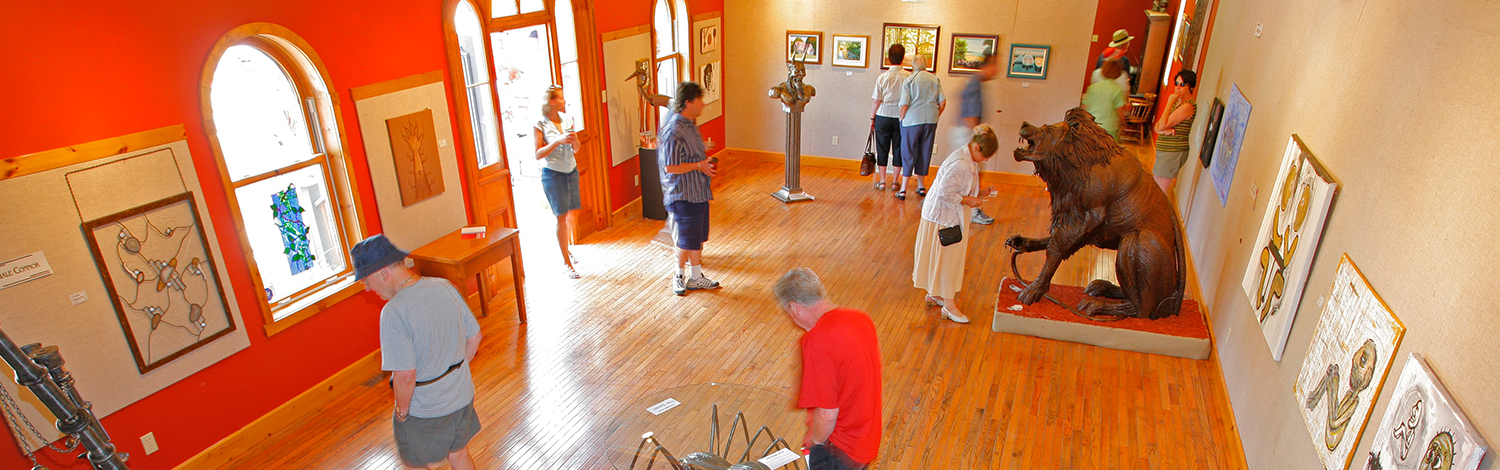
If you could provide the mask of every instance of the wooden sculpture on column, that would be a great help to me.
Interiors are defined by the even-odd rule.
[[[800,119],[805,106],[815,94],[815,88],[802,82],[806,74],[803,60],[795,59],[788,66],[788,79],[769,90],[768,97],[781,101],[783,110],[787,114],[786,127],[785,175],[783,187],[771,195],[782,202],[787,203],[813,200],[813,197],[803,192],[800,186]]]

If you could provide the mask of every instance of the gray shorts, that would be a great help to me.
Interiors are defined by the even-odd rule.
[[[395,440],[400,458],[409,466],[423,467],[427,465],[444,461],[450,453],[464,448],[480,429],[480,424],[472,402],[463,408],[443,417],[431,418],[408,417],[404,422],[398,421],[392,416]]]
[[[1166,178],[1176,178],[1187,157],[1188,151],[1167,151],[1157,150],[1155,162],[1153,169],[1153,175],[1157,177]]]

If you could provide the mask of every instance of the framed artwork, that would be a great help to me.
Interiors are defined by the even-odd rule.
[[[221,283],[216,274],[192,193],[187,192],[84,223],[82,227],[140,373],[145,374],[235,330]]]
[[[950,59],[948,72],[952,74],[957,73],[977,73],[985,54],[994,55],[997,51],[999,36],[992,35],[954,34],[952,38],[952,55]]]
[[[1010,50],[1010,56],[1007,68],[1007,77],[1024,78],[1046,79],[1050,56],[1050,46],[1038,45],[1012,44]]]
[[[821,49],[823,33],[814,31],[787,31],[787,63],[796,61],[808,64],[822,64]]]
[[[1339,186],[1296,134],[1288,142],[1260,229],[1242,280],[1242,287],[1260,324],[1274,360],[1280,360],[1300,303],[1330,208]]]
[[[698,34],[698,53],[708,53],[717,50],[720,39],[719,32],[719,27],[716,23],[699,29]]]
[[[1200,153],[1199,155],[1203,168],[1208,168],[1212,159],[1214,147],[1219,131],[1221,121],[1225,108],[1224,104],[1219,98],[1214,98],[1210,113],[1208,116],[1207,125],[1200,148]]]
[[[1210,175],[1222,206],[1227,205],[1228,194],[1234,173],[1240,149],[1243,143],[1243,137],[1252,107],[1240,91],[1236,85],[1232,85],[1231,91],[1220,126],[1210,165]]]
[[[1435,469],[1476,470],[1487,452],[1487,444],[1470,422],[1420,354],[1413,353],[1408,356],[1392,394],[1381,424],[1376,428],[1365,469]]]
[[[425,109],[418,112],[392,118],[386,120],[388,134],[394,161],[402,206],[405,207],[443,193],[444,185],[441,159],[438,154],[437,141],[432,109]]]
[[[894,64],[889,64],[886,52],[893,44],[902,44],[905,48],[906,54],[901,66],[910,68],[914,57],[919,54],[929,59],[929,72],[936,72],[940,27],[936,25],[926,25],[895,23],[884,23],[882,48],[876,53],[881,59],[881,69],[887,69]]]
[[[700,84],[703,86],[704,92],[703,100],[705,104],[716,102],[721,98],[722,69],[720,60],[701,65],[698,76]]]
[[[831,65],[836,66],[864,68],[868,66],[868,52],[869,37],[861,35],[840,35],[836,34],[831,37],[834,42],[831,52],[832,56]]]
[[[1296,403],[1324,468],[1330,470],[1346,470],[1359,441],[1404,333],[1404,327],[1345,254],[1341,259],[1334,277],[1334,282],[1293,390]]]

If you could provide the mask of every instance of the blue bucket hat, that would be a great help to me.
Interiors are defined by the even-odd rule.
[[[373,273],[387,266],[401,261],[408,256],[408,252],[398,249],[382,234],[377,234],[358,243],[352,248],[350,253],[354,263],[356,280],[361,280]]]

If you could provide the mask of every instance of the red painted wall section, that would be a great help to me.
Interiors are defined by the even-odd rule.
[[[1091,43],[1085,69],[1087,74],[1092,74],[1098,57],[1111,41],[1113,33],[1120,29],[1125,29],[1135,38],[1129,46],[1127,53],[1133,66],[1140,66],[1142,55],[1145,49],[1144,39],[1147,20],[1144,12],[1152,6],[1153,0],[1102,0],[1098,3],[1093,33],[1099,37],[1096,42]],[[1085,89],[1089,84],[1089,79],[1086,75],[1084,82]],[[1175,12],[1175,4],[1169,6],[1171,12]]]
[[[53,2],[14,2],[0,21],[0,42],[8,70],[25,72],[0,74],[0,89],[5,90],[5,138],[0,139],[0,157],[18,156],[178,124],[185,125],[187,139],[224,256],[251,343],[248,348],[102,419],[121,451],[130,453],[131,469],[170,469],[378,348],[378,316],[381,303],[373,294],[360,294],[272,337],[265,336],[247,268],[233,225],[213,154],[201,122],[200,79],[205,59],[215,41],[232,28],[250,22],[271,22],[287,28],[306,40],[323,63],[339,97],[346,154],[352,159],[370,234],[381,231],[350,88],[437,70],[448,71],[439,3],[392,0],[299,0],[228,1],[145,0],[134,2],[92,2],[87,5]],[[0,433],[0,468],[30,468],[9,433]],[[54,470],[88,468],[72,457],[44,451],[41,462]],[[147,456],[137,438],[152,431],[162,450]],[[63,349],[64,358],[80,358],[88,351]],[[20,342],[48,342],[47,338],[13,338]],[[103,391],[82,389],[84,399]]]
[[[600,34],[650,24],[656,0],[594,1],[596,31]],[[640,161],[634,156],[609,169],[610,189],[610,211],[618,210],[641,196],[640,187],[636,185],[635,179],[639,172]],[[699,124],[700,132],[705,139],[711,139],[722,149],[728,146],[725,141],[724,116]],[[696,15],[723,10],[723,0],[687,0],[689,18]],[[601,60],[600,75],[604,74]],[[621,86],[610,81],[609,85]],[[731,111],[724,110],[725,116]],[[729,45],[721,43],[721,48]]]

